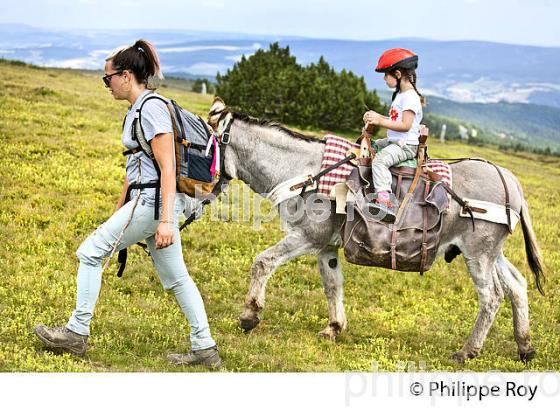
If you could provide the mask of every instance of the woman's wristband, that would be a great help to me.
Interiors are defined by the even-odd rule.
[[[173,224],[176,222],[173,220],[160,220],[160,223],[164,223]]]

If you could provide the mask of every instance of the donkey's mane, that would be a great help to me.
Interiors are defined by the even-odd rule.
[[[251,124],[266,127],[273,128],[281,131],[291,137],[295,138],[309,142],[314,142],[325,143],[325,141],[312,136],[307,135],[299,133],[288,128],[279,123],[270,120],[264,119],[260,119],[252,117],[246,114],[234,111],[230,111],[234,119],[242,121]]]

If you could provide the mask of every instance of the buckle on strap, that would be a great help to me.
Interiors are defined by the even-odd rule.
[[[223,145],[228,145],[230,142],[230,132],[233,121],[233,119],[231,119],[225,129],[223,133],[221,134],[220,141]]]
[[[141,148],[133,148],[122,152],[123,157],[124,156],[127,156],[133,154],[135,154],[142,151]]]
[[[230,135],[229,130],[225,132],[223,132],[221,140],[222,144],[227,145],[229,144],[230,140]]]

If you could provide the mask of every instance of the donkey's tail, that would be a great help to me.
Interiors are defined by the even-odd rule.
[[[522,229],[525,243],[525,247],[529,266],[535,277],[536,286],[540,293],[544,296],[544,292],[543,285],[545,281],[542,258],[529,213],[528,205],[524,197],[522,197],[521,218]]]

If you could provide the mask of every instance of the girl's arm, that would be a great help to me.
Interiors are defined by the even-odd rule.
[[[173,137],[171,133],[157,134],[151,141],[151,146],[156,160],[161,172],[161,177],[162,213],[160,216],[160,223],[156,232],[156,249],[165,248],[173,243],[174,211],[174,200],[176,189],[176,178],[173,160],[173,156],[174,146]]]
[[[405,110],[402,115],[402,121],[393,121],[387,117],[382,116],[374,111],[368,111],[364,116],[364,121],[366,124],[370,124],[378,126],[395,131],[400,132],[406,132],[410,130],[412,126],[415,114],[412,110]]]

